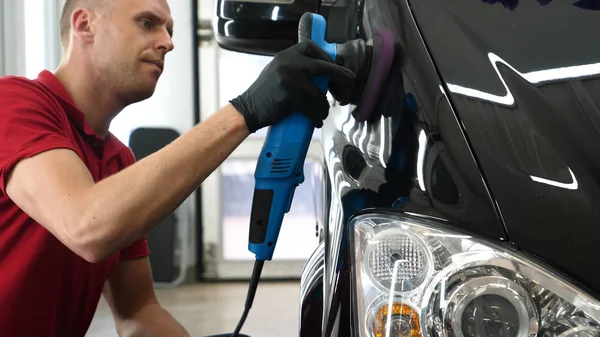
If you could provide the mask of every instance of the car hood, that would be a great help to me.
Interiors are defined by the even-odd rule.
[[[600,31],[599,13],[585,7],[585,1],[545,1],[511,2],[505,5],[488,1],[445,0],[411,1],[412,12],[454,109],[502,218],[508,237],[518,248],[536,255],[583,285],[597,292],[600,288],[600,267],[595,263],[585,263],[585,258],[595,258],[597,239],[600,235],[600,76],[600,47],[593,33]]]

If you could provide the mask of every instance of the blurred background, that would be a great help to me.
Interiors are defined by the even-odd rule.
[[[196,336],[233,330],[242,312],[254,257],[247,249],[249,215],[254,185],[253,171],[267,130],[263,130],[252,135],[177,210],[148,236],[154,280],[162,303]],[[167,55],[164,72],[152,98],[128,107],[114,121],[110,131],[131,148],[138,160],[159,149],[209,116],[245,90],[255,79],[271,58],[232,52],[221,49],[215,42],[212,28],[213,0],[168,0],[176,26],[174,37],[175,50]],[[315,226],[322,213],[321,196],[323,174],[320,133],[316,130],[305,166],[306,181],[297,189],[291,210],[284,222],[273,261],[265,265],[262,278],[268,281],[260,284],[254,308],[247,321],[245,332],[250,334],[287,336],[290,330],[297,336],[296,329],[289,329],[289,325],[298,324],[299,278],[305,262],[318,243]],[[0,76],[15,75],[35,78],[44,68],[53,71],[60,61],[61,53],[58,24],[64,0],[0,0]],[[88,336],[117,336],[109,309],[101,302]],[[260,315],[280,315],[280,327],[262,327],[258,324]],[[282,300],[275,304],[271,298]]]

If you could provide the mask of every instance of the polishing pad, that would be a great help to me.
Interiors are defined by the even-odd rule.
[[[388,29],[383,28],[375,32],[372,39],[373,43],[371,64],[365,86],[360,100],[353,112],[353,116],[356,121],[361,122],[367,121],[375,111],[388,76],[393,64],[396,51],[395,35]]]

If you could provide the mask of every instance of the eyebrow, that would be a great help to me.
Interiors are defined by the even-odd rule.
[[[162,18],[153,12],[148,10],[139,13],[135,16],[138,18],[146,17],[154,21],[160,22],[163,23],[165,22],[164,18]],[[173,24],[172,20],[169,22],[167,22],[167,29],[171,37],[173,36]]]

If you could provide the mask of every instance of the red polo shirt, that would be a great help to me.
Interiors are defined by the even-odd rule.
[[[105,139],[98,137],[84,119],[84,115],[75,105],[63,86],[51,72],[43,71],[36,80],[14,77],[0,78],[0,335],[26,337],[40,336],[55,337],[84,336],[94,315],[105,282],[120,259],[132,259],[149,255],[149,250],[144,236],[130,246],[99,263],[91,264],[72,252],[43,227],[18,208],[6,195],[5,185],[7,176],[18,161],[50,149],[61,148],[71,149],[80,156],[96,182],[134,163],[134,157],[130,149],[111,134]]]

